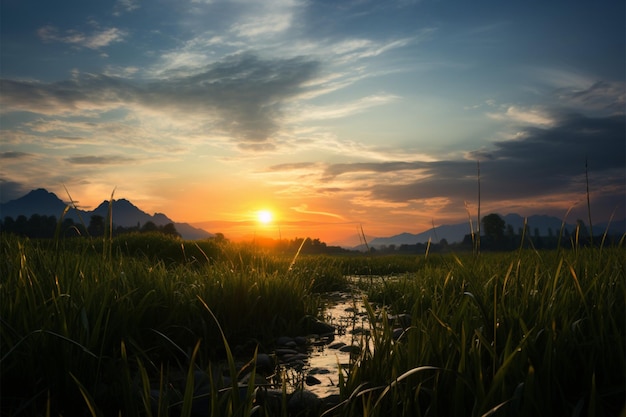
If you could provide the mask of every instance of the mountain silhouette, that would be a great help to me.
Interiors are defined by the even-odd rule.
[[[14,200],[12,200],[0,205],[0,217],[3,218],[9,216],[15,218],[20,215],[29,217],[34,214],[47,215],[54,215],[58,218],[63,212],[65,208],[68,204],[59,199],[55,194],[41,188],[33,190],[24,196]]]
[[[70,207],[64,218],[70,218],[75,222],[88,224],[92,215],[97,215],[107,218],[109,209],[109,201],[103,201],[94,211],[87,211],[76,208],[69,202],[65,202],[52,193],[40,188],[32,191],[20,198],[0,204],[0,218],[11,217],[15,219],[21,215],[29,217],[35,214],[50,216],[54,216],[58,219],[62,216],[66,208]],[[184,239],[200,239],[214,236],[203,229],[196,228],[186,223],[175,222],[162,213],[149,214],[141,210],[126,199],[112,200],[112,221],[115,226],[131,227],[144,224],[150,221],[159,226],[163,226],[169,223],[173,223],[176,229]]]

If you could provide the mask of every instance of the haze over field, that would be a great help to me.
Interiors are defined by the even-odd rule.
[[[588,162],[592,213],[596,222],[625,218],[626,185],[625,62],[624,2],[610,0],[597,7],[584,2],[526,2],[513,5],[495,1],[310,1],[288,0],[248,1],[77,1],[7,0],[0,7],[0,201],[13,200],[40,186],[65,198],[64,185],[84,209],[93,209],[115,191],[115,198],[127,198],[147,212],[166,212],[174,221],[191,223],[233,238],[261,233],[284,238],[311,236],[333,243],[354,234],[360,225],[372,237],[422,231],[437,225],[458,223],[477,211],[477,160],[480,164],[482,215],[492,212],[563,216],[572,207],[568,220],[587,219],[585,166]],[[261,209],[271,221],[258,222]]]

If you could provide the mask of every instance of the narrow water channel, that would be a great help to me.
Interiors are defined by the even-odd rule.
[[[373,349],[369,335],[371,324],[364,304],[362,292],[358,290],[357,282],[365,278],[373,283],[379,280],[395,279],[395,276],[352,276],[348,277],[353,283],[351,291],[325,293],[323,297],[323,312],[320,316],[323,322],[334,327],[334,334],[321,337],[309,337],[305,350],[293,351],[286,361],[284,356],[279,359],[279,367],[286,376],[285,381],[290,385],[292,390],[304,389],[313,393],[320,399],[339,394],[339,383],[340,369],[345,377],[358,358],[363,348]],[[410,316],[401,313],[396,319],[405,320],[410,320]],[[400,331],[399,337],[403,329],[393,329]]]
[[[359,355],[360,347],[364,346],[369,329],[367,314],[361,296],[354,293],[343,292],[325,293],[324,317],[323,321],[335,327],[334,337],[315,340],[311,340],[308,356],[300,370],[286,365],[284,371],[299,375],[289,379],[299,380],[304,384],[303,388],[314,393],[321,398],[339,394],[339,372],[340,366],[345,375],[352,362]]]

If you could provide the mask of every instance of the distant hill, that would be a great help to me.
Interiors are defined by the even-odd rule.
[[[459,224],[438,226],[421,233],[414,234],[406,232],[389,237],[376,238],[369,242],[369,246],[378,248],[382,246],[396,245],[397,246],[407,244],[413,245],[417,243],[426,243],[430,239],[432,243],[438,243],[442,239],[446,239],[448,243],[461,242],[466,234],[470,233],[469,222]]]
[[[465,235],[470,234],[470,227],[468,222],[458,224],[437,226],[421,233],[414,234],[406,232],[388,237],[380,237],[372,240],[367,244],[371,247],[379,248],[383,246],[410,244],[425,243],[430,239],[432,243],[439,243],[442,239],[446,239],[448,243],[457,243],[462,241]],[[529,232],[534,236],[536,228],[540,236],[547,236],[551,232],[556,236],[560,232],[562,225],[562,220],[556,217],[544,215],[534,215],[527,218],[527,224]],[[511,225],[516,233],[524,226],[524,217],[517,214],[508,214],[501,217],[507,225]],[[609,233],[619,235],[626,233],[626,224],[625,219],[609,224]],[[594,235],[602,235],[607,229],[607,222],[596,224],[593,225]],[[575,230],[575,224],[566,224],[562,227],[571,233]],[[359,245],[358,249],[362,249]]]
[[[173,223],[176,229],[184,239],[200,239],[214,236],[203,229],[196,228],[186,223],[175,222],[162,213],[148,214],[138,208],[125,198],[112,201],[112,219],[115,226],[131,227],[144,224],[150,221],[159,226]],[[69,203],[58,198],[55,194],[43,189],[38,189],[30,192],[24,196],[0,205],[0,218],[11,217],[15,219],[21,215],[28,217],[37,214],[60,218]],[[71,208],[64,217],[70,218],[77,223],[82,221],[88,224],[92,215],[99,215],[106,218],[108,214],[109,201],[103,201],[95,210],[89,211]]]

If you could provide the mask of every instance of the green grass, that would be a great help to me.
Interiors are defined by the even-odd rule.
[[[190,242],[160,235],[126,235],[111,239],[75,239],[38,241],[0,236],[0,366],[2,382],[2,415],[166,415],[171,407],[185,415],[190,414],[198,370],[216,380],[211,385],[211,415],[248,415],[254,410],[266,412],[252,401],[253,383],[242,394],[233,381],[218,392],[217,379],[236,372],[235,362],[271,350],[275,336],[299,333],[303,316],[320,314],[321,292],[347,289],[346,274],[396,275],[379,279],[361,279],[360,285],[366,296],[372,327],[369,346],[340,379],[341,404],[326,415],[350,416],[425,415],[475,416],[490,415],[618,415],[624,406],[626,370],[626,256],[622,247],[538,252],[529,250],[500,254],[407,256],[311,256],[279,255],[248,245],[211,241]],[[411,313],[412,323],[398,341],[393,339],[394,324],[386,317],[391,313]],[[157,404],[151,404],[151,389],[160,393]]]
[[[399,279],[377,281],[366,288],[369,302],[385,304],[391,311],[411,313],[412,323],[398,343],[391,337],[393,325],[387,322],[384,314],[372,334],[372,350],[366,350],[358,365],[352,369],[345,388],[346,393],[362,392],[346,405],[345,415],[426,415],[471,416],[494,415],[618,415],[624,408],[626,359],[626,257],[622,248],[582,249],[575,252],[545,252],[525,251],[509,254],[483,254],[479,257],[450,257]],[[380,320],[381,313],[370,309],[371,320]]]
[[[69,240],[56,247],[47,241],[32,241],[3,235],[0,248],[2,258],[0,295],[2,358],[2,409],[24,410],[25,415],[42,410],[49,400],[51,409],[69,415],[84,409],[86,393],[102,413],[113,413],[124,408],[130,416],[143,407],[133,395],[142,366],[151,377],[161,373],[161,364],[176,368],[188,369],[190,353],[200,341],[201,347],[194,358],[201,368],[207,368],[212,361],[225,359],[227,354],[219,324],[237,354],[252,355],[256,346],[266,347],[279,335],[296,333],[299,319],[307,315],[318,315],[320,297],[311,291],[315,277],[308,274],[285,271],[291,260],[283,260],[282,272],[269,266],[280,261],[263,254],[242,252],[236,257],[225,248],[220,262],[205,262],[188,258],[186,262],[172,262],[169,256],[157,260],[148,252],[150,247],[162,250],[172,243],[155,237],[148,239],[145,252],[125,255],[123,241],[113,241],[111,255],[86,240]],[[206,310],[208,305],[217,320]]]

